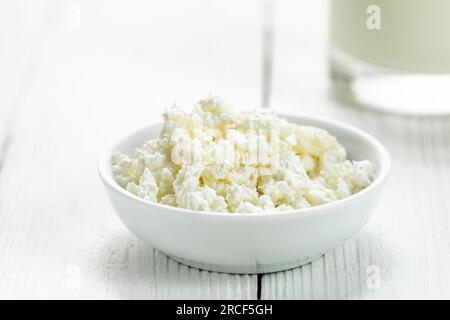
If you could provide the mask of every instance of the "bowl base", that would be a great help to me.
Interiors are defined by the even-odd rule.
[[[302,266],[311,262],[323,256],[323,254],[318,255],[285,263],[264,264],[252,265],[226,265],[210,264],[202,262],[193,261],[180,258],[170,255],[166,255],[176,261],[182,264],[199,269],[203,270],[223,273],[240,274],[256,274],[277,272],[286,270],[291,269]]]

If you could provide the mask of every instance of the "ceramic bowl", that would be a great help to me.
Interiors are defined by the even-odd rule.
[[[99,173],[103,181],[112,204],[124,225],[135,235],[153,247],[158,249],[177,261],[197,268],[220,272],[237,273],[262,273],[273,272],[300,266],[320,257],[329,251],[341,245],[363,228],[373,212],[378,202],[390,168],[390,156],[381,143],[367,133],[348,125],[327,119],[305,116],[279,115],[289,121],[302,125],[310,125],[325,129],[331,134],[346,148],[349,158],[355,160],[371,160],[376,169],[376,177],[371,185],[360,192],[349,197],[335,202],[301,210],[286,212],[247,214],[233,214],[195,211],[171,207],[147,201],[131,194],[118,185],[113,177],[111,165],[111,154],[117,150],[132,156],[136,147],[140,146],[144,141],[157,136],[161,127],[161,123],[151,124],[131,132],[114,143],[101,155],[98,165]]]

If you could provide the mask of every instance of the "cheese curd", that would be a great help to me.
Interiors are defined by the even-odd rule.
[[[255,213],[288,211],[306,208],[339,200],[358,192],[369,185],[373,179],[374,169],[371,161],[352,161],[347,159],[346,152],[336,139],[323,129],[290,123],[270,112],[241,113],[233,111],[215,98],[210,98],[198,103],[190,113],[175,106],[163,113],[164,124],[158,138],[147,141],[137,149],[133,158],[116,151],[112,158],[112,169],[117,183],[131,193],[146,200],[176,207],[202,211],[241,213]]]

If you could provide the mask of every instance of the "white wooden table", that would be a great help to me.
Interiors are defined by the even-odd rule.
[[[0,28],[11,31],[0,35],[0,86],[0,298],[115,299],[198,299],[292,299],[450,298],[450,117],[420,118],[382,114],[338,103],[329,96],[326,68],[326,6],[324,1],[281,0],[275,3],[275,31],[270,105],[276,110],[329,116],[363,128],[381,140],[390,150],[393,160],[392,173],[381,202],[372,220],[358,236],[315,262],[293,270],[260,276],[220,274],[197,270],[177,263],[137,239],[124,228],[115,215],[96,173],[96,158],[100,149],[115,136],[138,124],[156,119],[165,106],[175,102],[188,107],[209,93],[217,93],[244,108],[260,107],[262,99],[263,49],[263,7],[261,1],[175,1],[25,0],[0,4]]]

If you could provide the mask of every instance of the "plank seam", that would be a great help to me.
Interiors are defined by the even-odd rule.
[[[261,294],[262,286],[261,286],[263,274],[257,274],[257,300],[261,300]]]
[[[275,4],[273,0],[265,0],[263,4],[262,34],[262,76],[261,105],[262,108],[269,108],[270,106],[273,73],[274,49],[275,27]]]

